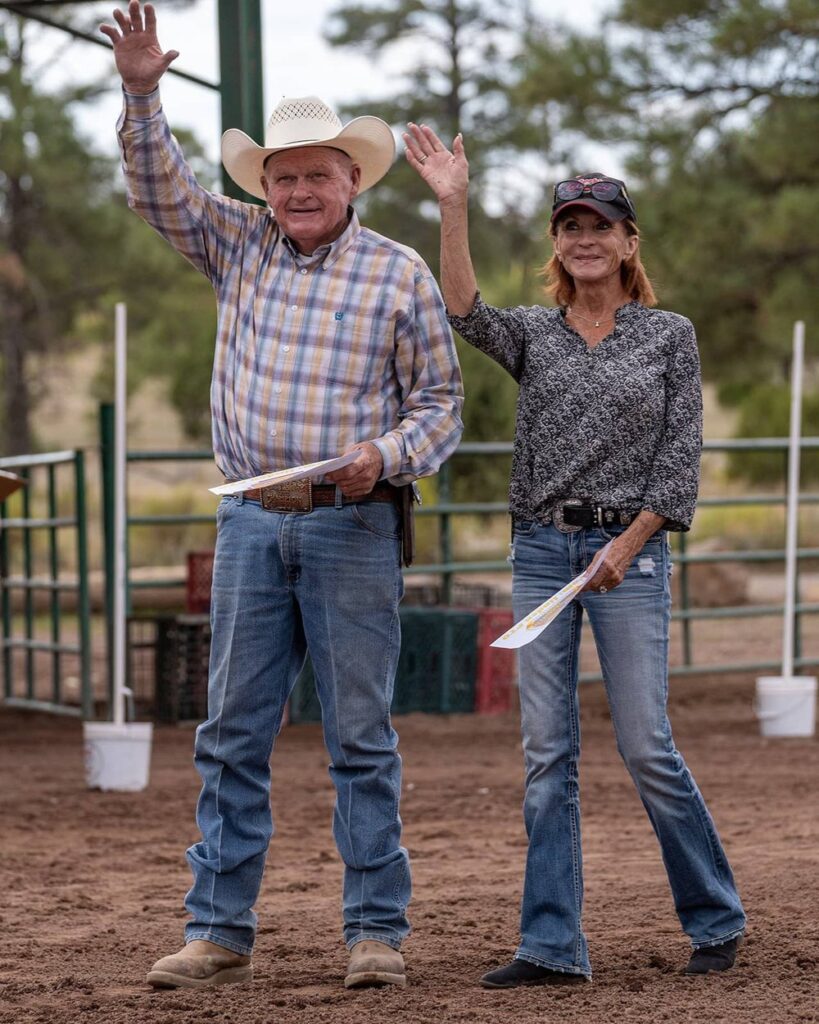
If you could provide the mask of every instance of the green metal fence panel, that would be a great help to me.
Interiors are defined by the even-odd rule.
[[[509,572],[507,560],[454,561],[454,517],[468,515],[498,515],[507,513],[506,503],[501,501],[459,502],[452,500],[452,486],[460,457],[509,457],[512,453],[512,443],[492,442],[487,443],[463,443],[450,462],[443,467],[438,479],[438,499],[435,504],[422,506],[416,510],[420,517],[436,517],[439,521],[437,560],[415,565],[406,571],[407,575],[433,575],[440,579],[444,601],[450,601],[455,576],[476,573]],[[695,663],[692,623],[714,619],[742,618],[757,615],[783,615],[783,605],[750,606],[739,608],[691,608],[690,566],[721,563],[770,564],[784,561],[784,551],[779,549],[703,552],[690,552],[685,534],[676,534],[673,541],[674,555],[680,578],[680,607],[672,611],[672,620],[680,623],[683,665],[672,669],[672,674],[768,671],[776,667],[776,663],[767,661],[713,665]],[[705,441],[703,453],[786,451],[788,440],[779,438]],[[780,493],[701,498],[699,508],[743,506],[785,506],[785,493]],[[192,451],[154,451],[128,452],[128,462],[200,461],[213,459],[210,450]],[[128,526],[181,525],[213,521],[212,516],[202,515],[129,515]],[[801,618],[819,613],[819,606],[797,601],[797,666],[804,667],[819,664],[819,660],[802,657]],[[129,589],[134,590],[144,587],[182,588],[186,579],[177,571],[149,582],[130,580]],[[797,552],[797,562],[819,560],[819,548],[804,547]],[[819,493],[800,494],[800,505],[819,505]],[[802,450],[819,450],[819,437],[802,439]]]
[[[0,604],[2,608],[2,701],[5,705],[89,717],[93,706],[91,683],[91,644],[84,459],[83,451],[72,450],[54,453],[0,459],[0,468],[14,470],[27,479],[27,486],[0,506]],[[75,570],[69,579],[61,571],[59,537],[66,529],[75,532]],[[77,640],[64,640],[64,618],[59,595],[68,592],[75,594]],[[73,515],[60,515],[57,476],[60,467],[66,467],[71,475],[70,488],[74,501]],[[48,640],[37,639],[36,593],[48,593]],[[66,655],[76,659],[79,682],[78,700],[64,691],[64,666]],[[41,531],[46,534],[44,574],[36,574],[35,534]],[[23,571],[16,577],[12,572],[12,536],[17,537]],[[22,636],[15,628],[13,595],[21,592]],[[36,654],[49,654],[50,670],[38,679]],[[22,681],[19,672],[15,651],[23,652]],[[9,506],[19,508],[20,515],[9,516]],[[41,507],[45,514],[34,514]]]

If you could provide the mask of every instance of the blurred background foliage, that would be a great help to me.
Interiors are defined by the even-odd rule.
[[[809,0],[618,0],[594,33],[584,33],[542,20],[526,0],[377,0],[337,6],[325,28],[328,41],[396,68],[392,95],[363,97],[342,114],[378,113],[400,132],[408,120],[430,123],[447,142],[462,130],[472,171],[471,239],[482,292],[489,302],[505,305],[544,302],[537,270],[550,252],[545,232],[551,182],[583,169],[623,170],[637,201],[647,267],[659,288],[661,304],[691,317],[698,331],[705,379],[717,385],[721,402],[735,409],[740,436],[783,435],[787,427],[787,389],[792,322],[807,321],[809,353],[819,315],[819,86],[819,1]],[[2,377],[0,452],[36,450],[39,386],[27,366],[37,353],[67,351],[108,337],[112,302],[126,294],[129,305],[132,388],[150,376],[160,377],[192,443],[208,443],[207,401],[215,320],[211,287],[127,210],[115,162],[101,158],[75,128],[71,112],[113,82],[44,94],[27,60],[26,38],[38,28],[0,11],[0,370]],[[359,202],[365,224],[416,248],[437,271],[438,212],[420,181],[400,159],[384,182]],[[509,439],[513,432],[516,386],[493,362],[460,344],[468,398],[465,409],[468,440]],[[204,185],[218,187],[218,169],[209,165],[195,139],[184,136],[182,143]],[[759,483],[781,476],[781,466],[761,456],[743,460],[741,473]],[[503,492],[505,469],[489,476],[477,463],[459,486]],[[812,386],[805,403],[805,433],[819,434],[819,400]],[[110,396],[110,381],[103,374],[93,384],[100,398]]]

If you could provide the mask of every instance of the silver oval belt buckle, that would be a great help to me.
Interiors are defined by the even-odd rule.
[[[577,532],[583,528],[579,525],[567,524],[564,519],[563,514],[563,510],[565,506],[579,506],[584,504],[584,499],[578,498],[569,498],[554,506],[552,513],[552,519],[555,526],[561,533],[568,533]]]

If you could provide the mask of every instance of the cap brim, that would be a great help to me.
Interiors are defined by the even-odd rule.
[[[358,195],[373,186],[388,172],[395,155],[395,140],[389,126],[379,118],[365,116],[354,119],[332,138],[305,142],[301,141],[279,147],[267,148],[259,146],[245,133],[238,129],[228,129],[222,136],[222,159],[225,169],[236,184],[249,194],[262,199],[266,199],[260,180],[268,157],[276,153],[294,149],[325,147],[338,149],[346,153],[362,170]]]
[[[551,224],[566,211],[572,208],[585,208],[597,213],[614,222],[629,218],[629,213],[620,209],[613,204],[589,198],[575,200],[568,200],[562,203],[552,212],[551,219]]]

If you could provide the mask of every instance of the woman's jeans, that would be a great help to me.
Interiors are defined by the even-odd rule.
[[[652,536],[629,568],[621,585],[604,594],[585,591],[534,641],[520,650],[520,697],[526,773],[524,816],[529,841],[521,916],[521,943],[515,957],[549,968],[590,976],[591,968],[581,922],[583,892],[578,771],[580,736],[578,705],[578,655],[583,611],[588,615],[596,643],[619,751],[637,789],[658,838],[679,919],[695,948],[722,943],[742,932],[746,921],[730,868],[706,805],[680,753],[675,748],[666,710],[670,613],[670,558],[664,531]],[[553,526],[526,522],[516,527],[513,550],[513,596],[515,617],[518,621],[586,568],[596,552],[621,530],[585,529],[565,534]]]
[[[334,838],[344,863],[343,924],[347,946],[371,938],[397,948],[410,929],[406,915],[411,886],[408,853],[400,845],[401,762],[389,715],[400,642],[398,607],[403,590],[399,559],[399,516],[390,503],[369,503],[317,509],[305,515],[265,512],[257,502],[226,497],[219,506],[211,611],[212,633],[207,721],[196,731],[195,762],[203,783],[196,816],[202,839],[187,851],[194,880],[185,904],[193,919],[186,925],[186,941],[202,938],[249,956],[254,942],[257,921],[253,908],[259,892],[272,826],[270,803],[270,756],[288,698],[310,648],[336,799],[333,821]]]

